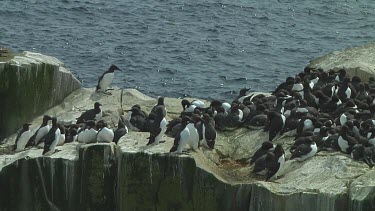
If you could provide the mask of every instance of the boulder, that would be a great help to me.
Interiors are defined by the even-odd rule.
[[[28,122],[48,109],[63,102],[64,98],[80,87],[80,83],[64,65],[61,61],[53,57],[47,56],[37,53],[26,51],[22,53],[13,55],[4,61],[0,60],[0,97],[1,101],[0,106],[0,140],[13,133],[22,126],[23,122]]]
[[[342,50],[333,52],[323,56],[310,61],[306,68],[313,69],[317,69],[321,68],[325,71],[332,69],[336,71],[340,69],[345,69],[350,77],[356,75],[363,79],[363,80],[367,81],[369,77],[374,77],[375,73],[375,43],[373,42],[362,46],[349,48]]]

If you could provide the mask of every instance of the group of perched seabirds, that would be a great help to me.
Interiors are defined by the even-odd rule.
[[[268,139],[264,141],[251,158],[250,165],[254,165],[253,173],[265,176],[267,181],[276,180],[286,160],[282,143],[276,145],[272,142],[284,136],[295,136],[294,143],[290,150],[292,155],[289,159],[294,159],[301,162],[313,156],[321,150],[335,150],[350,155],[352,159],[365,161],[371,168],[375,163],[375,78],[370,77],[368,82],[364,82],[357,76],[350,78],[344,69],[337,71],[331,70],[327,72],[320,69],[306,69],[294,77],[289,77],[270,94],[246,94],[250,90],[246,88],[241,89],[239,95],[230,103],[217,100],[211,101],[209,107],[199,100],[188,101],[184,98],[181,102],[182,107],[180,116],[168,122],[166,118],[167,110],[163,97],[158,97],[158,102],[148,115],[137,103],[127,111],[127,117],[120,116],[117,128],[114,132],[102,118],[101,103],[95,102],[93,109],[84,112],[77,118],[77,122],[68,126],[58,122],[56,117],[44,116],[42,124],[34,134],[30,131],[30,124],[24,124],[16,139],[14,150],[20,151],[33,146],[44,148],[43,155],[54,154],[56,146],[71,142],[87,143],[104,142],[113,142],[117,144],[121,137],[128,133],[128,129],[143,132],[149,132],[148,145],[162,144],[164,134],[174,137],[174,142],[170,152],[183,153],[187,146],[195,151],[202,147],[214,150],[217,134],[216,130],[224,130],[242,127],[253,129],[261,128],[269,134]],[[114,77],[114,70],[121,70],[113,64],[99,79],[96,91],[107,93],[107,89]],[[52,119],[52,127],[48,122]]]

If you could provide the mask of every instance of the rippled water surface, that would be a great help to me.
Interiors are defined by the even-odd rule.
[[[207,0],[196,1],[178,0],[116,0],[110,1],[98,0],[74,1],[70,0],[60,1],[36,0],[32,1],[10,0],[0,0],[0,46],[7,46],[16,51],[30,50],[54,56],[62,60],[71,71],[82,80],[85,87],[96,86],[98,76],[114,63],[125,71],[117,73],[114,84],[126,88],[136,88],[145,93],[153,96],[162,95],[172,97],[192,96],[209,99],[216,98],[230,100],[244,87],[251,87],[255,91],[270,91],[288,76],[296,73],[304,68],[310,60],[332,51],[363,44],[375,40],[375,4],[372,0],[348,1],[330,1],[326,0],[304,1],[264,0],[260,1],[240,0],[225,0],[221,1]]]

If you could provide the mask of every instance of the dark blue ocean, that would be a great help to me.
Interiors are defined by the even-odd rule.
[[[270,91],[287,77],[301,71],[312,59],[333,51],[364,44],[375,39],[375,2],[371,0],[316,0],[312,1],[292,0],[264,0],[260,1],[240,0],[202,0],[198,1],[178,0],[88,0],[84,1],[72,0],[0,0],[0,46],[6,46],[16,51],[29,50],[54,56],[62,60],[73,73],[82,80],[85,87],[92,87],[96,85],[98,76],[113,63],[120,67],[124,72],[118,72],[114,81],[115,85],[126,88],[136,88],[149,95],[154,96],[182,97],[187,96],[209,99],[213,98],[231,100],[242,87],[251,87],[253,91]]]

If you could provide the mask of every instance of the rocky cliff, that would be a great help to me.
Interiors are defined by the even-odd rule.
[[[362,46],[350,48],[345,49],[341,51],[335,51],[331,53],[315,59],[309,62],[308,66],[305,68],[316,69],[320,68],[326,71],[332,69],[336,71],[340,69],[345,69],[350,76],[357,75],[363,79],[367,79],[375,76],[375,43],[369,43]]]
[[[148,134],[132,131],[121,139],[118,146],[110,144],[98,144],[82,145],[74,143],[58,147],[60,151],[51,156],[43,157],[41,149],[33,149],[14,154],[7,153],[4,145],[0,161],[2,168],[0,172],[0,206],[2,210],[23,210],[26,206],[31,210],[301,210],[368,210],[374,206],[374,170],[369,169],[365,163],[354,161],[346,155],[336,152],[322,152],[305,162],[287,161],[281,178],[273,182],[266,182],[260,177],[253,175],[250,168],[246,162],[268,135],[259,130],[239,129],[220,133],[215,150],[201,150],[181,155],[169,154],[174,139],[165,136],[166,142],[155,146],[146,146]],[[83,110],[91,108],[95,101],[100,101],[103,105],[105,119],[109,122],[117,122],[120,107],[127,109],[136,102],[148,111],[157,101],[134,90],[125,90],[123,94],[124,103],[120,105],[120,90],[114,90],[111,95],[96,94],[93,89],[79,89],[66,98],[63,105],[54,107],[45,113],[60,116],[60,120],[71,121]],[[180,112],[180,99],[165,98],[168,109],[168,116],[172,117]],[[279,140],[287,151],[293,139],[286,137]],[[37,127],[40,123],[41,117],[32,122]]]
[[[56,58],[26,51],[20,54],[16,54],[9,58],[0,60],[0,97],[1,101],[0,106],[0,141],[7,136],[15,132],[23,123],[31,120],[53,106],[62,103],[63,99],[80,87],[80,82],[73,76],[69,70],[65,68],[63,63]]]
[[[220,133],[214,150],[201,149],[196,152],[192,151],[179,155],[168,153],[174,140],[169,137],[163,137],[166,142],[155,146],[146,146],[148,134],[132,131],[121,139],[118,145],[110,144],[91,144],[85,145],[73,143],[58,147],[59,151],[50,156],[41,156],[42,149],[32,149],[14,154],[9,152],[7,144],[0,147],[0,210],[260,210],[338,210],[375,210],[375,170],[369,168],[365,163],[352,160],[349,156],[338,152],[320,152],[314,157],[302,162],[288,160],[279,179],[274,182],[265,182],[263,178],[252,174],[247,162],[253,153],[268,136],[260,130],[239,129]],[[66,98],[63,103],[46,111],[45,114],[55,115],[64,121],[72,121],[84,110],[91,109],[95,101],[99,101],[103,104],[104,118],[114,128],[122,109],[128,109],[135,103],[140,104],[148,112],[157,101],[134,90],[113,90],[111,95],[95,93],[93,89],[80,88]],[[181,110],[180,99],[165,98],[169,120],[179,114]],[[285,137],[275,141],[282,144],[287,153],[293,141],[291,137]],[[32,121],[34,131],[41,122],[41,116]],[[14,140],[13,134],[8,140]],[[326,61],[319,59],[322,64]]]

